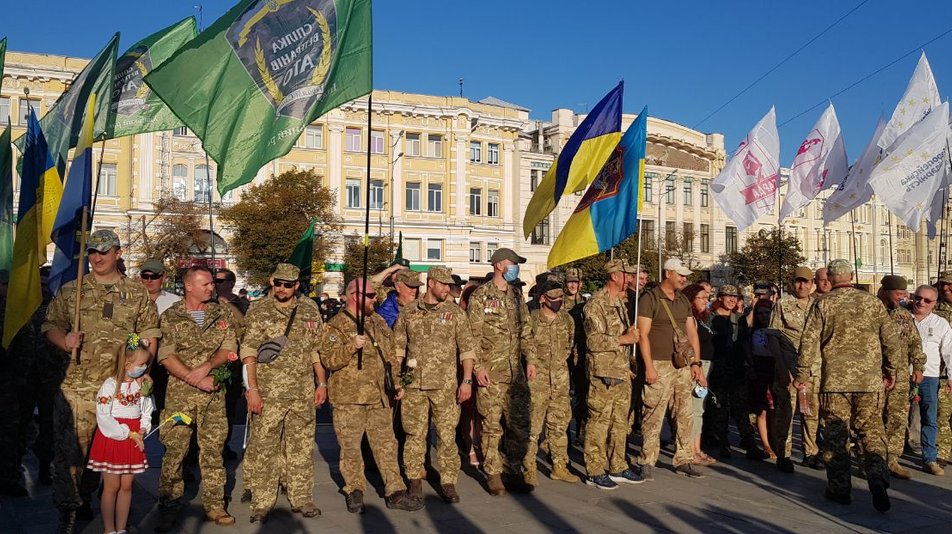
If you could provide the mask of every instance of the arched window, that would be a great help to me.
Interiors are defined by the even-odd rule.
[[[172,181],[172,195],[177,199],[183,201],[187,200],[188,190],[187,184],[188,178],[188,171],[186,165],[177,164],[173,166]]]

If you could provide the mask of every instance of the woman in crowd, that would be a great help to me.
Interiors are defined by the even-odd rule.
[[[757,416],[757,427],[760,440],[765,456],[775,460],[776,456],[772,449],[768,422],[773,420],[773,400],[770,386],[773,382],[775,361],[768,347],[768,326],[773,302],[768,299],[757,301],[753,311],[753,327],[750,333],[749,342],[744,345],[748,351],[747,362],[750,370],[748,384],[748,404],[751,412]]]
[[[681,291],[691,303],[693,317],[696,321],[700,347],[700,355],[704,376],[708,376],[714,352],[713,337],[713,331],[710,326],[711,312],[708,306],[710,293],[702,284],[692,284]],[[699,391],[696,389],[693,399],[693,424],[691,440],[695,461],[698,465],[709,466],[716,463],[715,459],[705,453],[701,447],[701,437],[706,397],[698,395]],[[706,393],[707,388],[700,391]]]

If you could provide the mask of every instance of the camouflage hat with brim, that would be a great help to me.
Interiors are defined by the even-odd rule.
[[[103,229],[92,233],[87,240],[86,247],[87,251],[95,250],[96,251],[102,253],[108,252],[111,248],[115,247],[119,248],[121,245],[118,235],[111,230]]]
[[[717,294],[718,297],[727,296],[740,297],[741,295],[740,291],[735,285],[725,284],[718,289]]]
[[[272,278],[277,280],[294,281],[298,281],[300,274],[300,268],[294,265],[287,263],[279,263],[272,274]]]
[[[413,287],[414,288],[422,286],[423,284],[420,278],[420,273],[409,270],[400,270],[394,276],[395,282],[399,282],[409,287]]]
[[[451,269],[446,267],[432,267],[427,273],[428,279],[441,283],[449,285],[453,285],[454,281]]]
[[[829,276],[840,276],[853,273],[853,267],[849,261],[845,259],[835,259],[830,262],[827,267]]]

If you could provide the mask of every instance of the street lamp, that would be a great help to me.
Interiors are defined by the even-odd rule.
[[[395,198],[394,188],[394,170],[397,161],[405,155],[402,151],[392,159],[390,166],[390,210],[389,227],[391,242],[392,245],[394,241],[394,212],[395,206],[394,202]],[[392,149],[396,146],[395,142]],[[391,154],[393,154],[393,150],[391,150]],[[400,142],[398,138],[397,143]]]

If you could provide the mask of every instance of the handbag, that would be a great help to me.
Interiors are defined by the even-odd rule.
[[[288,338],[296,315],[297,305],[292,310],[285,330],[283,335],[271,339],[265,342],[258,348],[256,362],[262,364],[269,364],[276,360],[288,342]]]
[[[672,364],[677,370],[688,366],[695,358],[694,350],[685,334],[676,323],[669,307],[663,298],[659,299],[664,308],[674,331],[674,350],[672,358]]]

